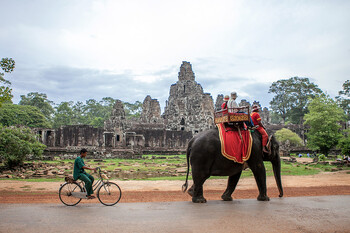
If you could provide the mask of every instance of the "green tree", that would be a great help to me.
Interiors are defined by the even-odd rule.
[[[277,140],[282,144],[286,144],[288,140],[288,142],[291,147],[298,147],[303,146],[303,142],[302,140],[297,134],[290,130],[285,128],[279,129],[281,130],[276,131],[275,135]]]
[[[338,147],[341,149],[342,153],[343,154],[349,156],[350,156],[350,129],[346,130],[344,130],[343,133],[344,133],[342,138],[339,141]]]
[[[37,107],[25,105],[26,106],[11,104],[3,104],[3,105],[0,109],[0,123],[4,126],[11,126],[20,125],[30,127],[46,128],[50,128],[51,126],[50,122],[49,122]]]
[[[308,78],[293,77],[288,79],[282,80],[278,80],[277,82],[273,82],[269,89],[269,93],[275,93],[275,95],[270,103],[272,110],[280,115],[284,122],[289,121],[293,123],[301,123],[304,115],[307,113],[307,106],[311,99],[323,92],[314,84],[310,82]]]
[[[12,101],[11,100],[13,96],[12,93],[12,89],[10,88],[11,82],[5,79],[4,77],[4,73],[2,72],[0,72],[0,108],[4,102]],[[1,70],[7,73],[11,73],[14,70],[15,66],[15,61],[11,58],[2,58],[0,62],[0,64]]]
[[[92,125],[95,118],[97,117],[101,117],[103,118],[104,113],[102,104],[97,101],[94,99],[90,99],[88,100],[87,100],[85,105],[84,108],[85,111],[84,124]]]
[[[86,100],[86,105],[79,101],[75,104],[72,102],[62,102],[57,108],[56,106],[56,111],[54,115],[54,126],[55,128],[59,127],[63,125],[69,125],[82,124],[91,125],[97,127],[104,127],[104,121],[110,117],[114,104],[116,100],[110,97],[105,97],[100,101],[93,99]]]
[[[135,101],[135,103],[133,103],[123,102],[126,118],[130,119],[133,118],[139,118],[141,115],[142,110],[142,106],[143,104],[139,101]]]
[[[283,120],[279,114],[274,111],[270,111],[270,122],[273,124],[279,124],[284,123]]]
[[[29,128],[21,127],[22,128],[14,127],[6,127],[0,126],[0,157],[5,161],[5,165],[11,168],[22,164],[26,157],[26,156],[31,155],[35,158],[40,158],[46,146],[38,142],[35,136]]]
[[[341,91],[339,91],[339,96],[336,97],[337,100],[339,105],[345,112],[347,116],[347,119],[350,120],[350,80],[346,80],[343,85],[342,84],[343,90]]]
[[[42,93],[35,92],[31,92],[26,95],[20,95],[21,99],[19,103],[19,105],[28,105],[37,107],[50,122],[52,120],[52,116],[54,112],[54,108],[52,106],[53,102],[49,100],[48,99],[46,94]]]
[[[84,119],[84,123],[90,125],[97,127],[103,127],[104,125],[104,121],[108,119],[110,117],[113,107],[114,104],[116,100],[110,97],[104,97],[101,101],[97,101],[93,99],[90,99],[86,101],[86,105],[84,107],[84,112],[85,116]]]
[[[58,128],[65,125],[72,125],[72,120],[74,115],[73,112],[72,107],[73,103],[72,101],[70,102],[62,102],[56,107],[56,111],[53,118],[53,126],[54,128]]]
[[[308,133],[306,133],[307,137],[307,145],[310,149],[315,150],[320,150],[323,154],[328,155],[330,149],[337,145],[339,140],[342,136],[340,131],[341,125],[338,123],[345,119],[345,115],[343,110],[337,105],[335,101],[328,96],[324,95],[322,95],[313,99],[310,103],[308,107],[309,111],[305,116],[305,120],[306,120],[304,124],[309,126],[310,128]]]
[[[83,123],[85,120],[85,106],[82,101],[78,101],[78,102],[74,104],[72,108],[73,113],[72,122],[70,122],[74,125],[76,125],[83,124]]]

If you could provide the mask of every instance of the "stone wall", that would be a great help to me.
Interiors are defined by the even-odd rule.
[[[49,147],[66,147],[83,146],[87,146],[102,147],[104,144],[103,138],[104,130],[101,128],[95,128],[89,125],[76,125],[72,126],[64,126],[57,129],[33,129],[36,133],[40,142],[41,142]]]
[[[184,131],[171,131],[164,129],[163,130],[157,129],[134,129],[135,133],[138,134],[143,135],[145,139],[144,146],[142,149],[146,154],[149,151],[181,151],[185,153],[188,141],[193,137],[192,132]]]

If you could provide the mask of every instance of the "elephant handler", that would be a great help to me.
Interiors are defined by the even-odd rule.
[[[269,153],[266,147],[268,139],[268,136],[263,125],[261,121],[261,118],[258,112],[259,112],[260,107],[257,105],[253,105],[252,110],[251,117],[253,122],[255,126],[257,126],[256,130],[260,133],[262,137],[262,141],[263,151],[265,153]]]
[[[85,158],[87,155],[87,151],[86,149],[82,149],[80,152],[80,156],[79,156],[75,159],[74,166],[73,176],[74,180],[80,179],[80,180],[84,181],[86,190],[87,192],[87,197],[88,199],[92,199],[96,197],[92,195],[93,193],[92,185],[94,181],[94,177],[91,175],[87,173],[86,173],[84,169],[92,170],[96,172],[96,168],[92,168],[85,166],[85,164],[83,158]]]

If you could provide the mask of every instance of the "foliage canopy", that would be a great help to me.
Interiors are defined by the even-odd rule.
[[[109,97],[105,97],[100,101],[93,99],[87,100],[85,104],[79,101],[74,104],[72,101],[68,102],[63,102],[58,105],[54,114],[53,120],[53,124],[55,128],[65,125],[77,125],[81,124],[90,125],[97,127],[103,127],[105,122],[111,115],[116,99]],[[142,107],[142,103],[137,100],[134,104],[126,102],[123,103],[127,118],[137,118],[141,115]]]
[[[326,155],[328,155],[330,149],[337,145],[339,140],[342,136],[340,130],[341,127],[339,123],[340,121],[344,120],[345,116],[344,111],[337,105],[335,101],[328,96],[322,95],[313,99],[310,103],[308,107],[310,112],[305,115],[305,124],[310,126],[309,132],[306,133],[308,142],[307,141],[307,146],[311,149],[315,150],[319,150]]]
[[[0,123],[4,126],[14,126],[18,125],[30,127],[48,128],[52,127],[50,123],[41,112],[37,107],[26,105],[4,104],[3,105],[0,109]]]
[[[139,118],[141,115],[142,110],[142,106],[143,104],[139,101],[135,101],[135,103],[123,102],[125,112],[126,116],[128,119],[135,118]]]
[[[11,82],[5,79],[4,77],[4,73],[2,72],[0,72],[0,108],[4,102],[11,101],[12,97],[13,97],[12,93],[12,89],[10,87]],[[15,66],[15,61],[11,58],[2,58],[0,62],[0,64],[1,70],[7,73],[11,73],[14,70]]]
[[[293,77],[291,78],[277,81],[272,83],[269,90],[269,93],[275,93],[275,95],[270,103],[272,110],[280,115],[284,122],[289,121],[298,124],[302,122],[302,118],[307,112],[307,106],[311,99],[323,92],[315,84],[310,82],[308,78]]]
[[[73,119],[74,121],[73,115],[73,111],[71,105],[72,107],[73,102],[62,102],[56,107],[56,111],[53,118],[53,127],[56,128],[57,128],[64,125],[72,125]]]
[[[341,91],[339,91],[339,96],[336,97],[337,100],[339,105],[345,112],[347,116],[347,119],[350,120],[350,80],[346,80],[343,85],[342,84],[343,90]]]
[[[48,99],[46,94],[42,93],[35,92],[31,92],[26,95],[20,95],[21,99],[19,103],[19,105],[28,105],[37,107],[43,114],[46,118],[46,119],[50,121],[53,113],[54,113],[54,109],[52,106],[53,102],[49,100]]]

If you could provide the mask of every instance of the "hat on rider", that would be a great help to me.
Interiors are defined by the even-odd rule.
[[[229,96],[227,95],[225,95],[224,100],[224,101],[228,101],[229,100]]]
[[[233,95],[237,96],[237,93],[235,92],[231,92],[231,97]]]
[[[252,108],[253,113],[255,111],[257,111],[261,108],[257,105],[253,105]]]

